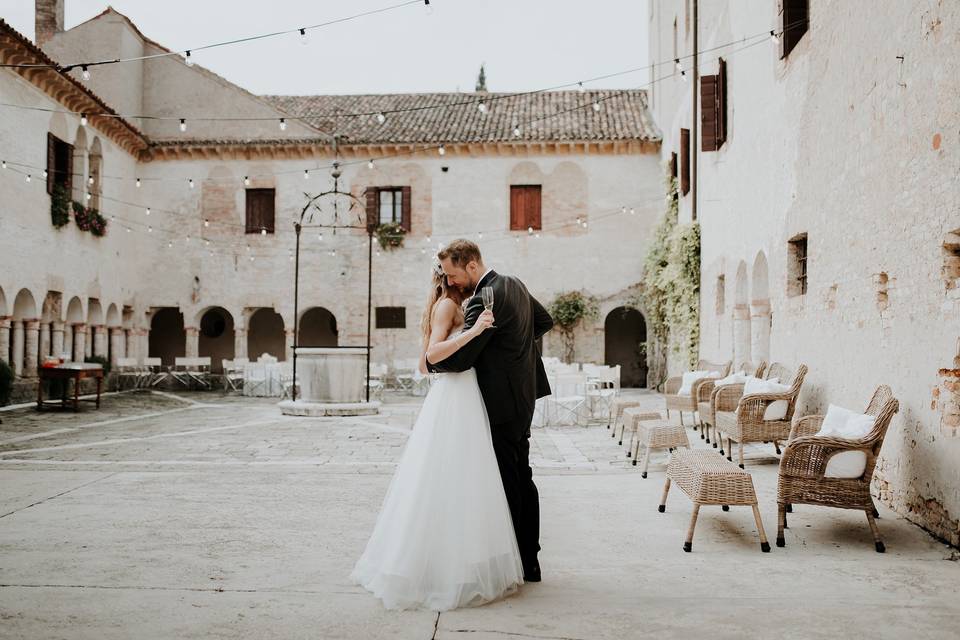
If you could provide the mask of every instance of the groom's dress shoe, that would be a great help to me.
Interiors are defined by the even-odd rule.
[[[536,565],[525,570],[524,577],[524,582],[541,582],[541,570],[539,564]]]

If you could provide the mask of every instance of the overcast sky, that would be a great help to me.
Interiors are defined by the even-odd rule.
[[[431,0],[432,14],[420,4],[311,31],[308,45],[301,46],[299,36],[285,36],[195,53],[196,62],[257,94],[375,93],[473,90],[480,64],[485,62],[489,91],[532,90],[647,65],[647,0]],[[297,28],[396,4],[403,0],[270,0],[266,2],[231,0],[110,0],[114,8],[132,19],[146,36],[174,50],[178,50],[270,31]],[[34,38],[33,0],[0,0],[0,16],[23,34]],[[108,5],[104,0],[66,0],[65,20],[67,29],[94,16]],[[623,88],[640,86],[648,79],[644,71],[585,85],[592,88]]]

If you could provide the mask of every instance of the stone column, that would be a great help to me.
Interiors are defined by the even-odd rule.
[[[93,355],[94,337],[94,326],[90,325],[85,325],[84,330],[84,349],[79,360],[82,361],[87,357],[91,357]]]
[[[745,304],[738,304],[734,306],[733,315],[734,345],[734,366],[738,366],[741,362],[752,362],[751,355],[751,343],[750,310],[749,305]]]
[[[139,364],[139,359],[136,347],[137,347],[136,329],[124,329],[123,332],[124,356],[128,358],[135,358]]]
[[[292,362],[293,358],[294,332],[292,328],[290,329],[285,329],[285,358],[287,362]]]
[[[64,337],[63,352],[67,354],[66,357],[67,361],[73,361],[74,345],[74,334],[75,332],[73,324],[64,324]]]
[[[37,377],[39,335],[39,329],[40,325],[39,321],[34,319],[24,321],[25,336],[24,343],[23,368],[23,377]]]
[[[750,320],[751,338],[751,352],[755,365],[762,360],[769,363],[771,316],[771,312],[769,300],[754,300],[751,304],[751,316]]]
[[[150,356],[149,345],[149,338],[150,328],[144,328],[137,331],[138,344],[137,348],[140,361],[142,363],[144,359]]]
[[[51,323],[41,321],[39,325],[39,348],[38,363],[42,364],[44,358],[49,356],[51,352],[51,335],[50,331],[51,327]]]
[[[93,332],[93,355],[99,356],[105,358],[109,356],[108,349],[108,328],[104,325],[97,325],[91,328]]]
[[[235,329],[235,351],[234,358],[248,358],[248,354],[247,331],[244,329]]]
[[[185,356],[192,358],[198,357],[199,351],[199,332],[197,328],[191,327],[186,327],[185,330],[186,337]]]
[[[112,366],[116,366],[118,358],[125,358],[125,337],[123,329],[118,327],[112,327],[109,329],[110,335],[110,362]]]
[[[74,361],[83,362],[86,352],[86,344],[87,328],[84,323],[78,323],[73,325],[73,344],[72,357]]]
[[[14,320],[12,328],[12,360],[11,364],[16,376],[23,376],[24,358],[24,323],[19,320]]]
[[[51,324],[51,348],[50,352],[52,356],[59,358],[64,351],[64,347],[65,343],[64,338],[64,323],[56,321]]]
[[[10,317],[0,317],[0,361],[9,362],[11,332],[11,321]]]

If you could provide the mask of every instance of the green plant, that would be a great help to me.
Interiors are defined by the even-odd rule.
[[[379,225],[375,228],[374,233],[381,248],[385,250],[391,250],[397,248],[402,247],[406,230],[400,223],[393,222],[391,223],[384,223]]]
[[[699,345],[700,232],[699,224],[681,225],[678,221],[679,202],[677,180],[668,174],[666,182],[667,192],[667,206],[663,218],[654,231],[654,238],[645,260],[643,280],[641,284],[641,294],[646,310],[649,327],[660,344],[669,344],[673,352],[682,354],[687,364],[694,365],[698,357]]]
[[[107,221],[105,217],[101,215],[97,209],[88,208],[79,203],[74,201],[72,206],[75,221],[79,230],[91,232],[94,236],[101,237],[106,234]]]
[[[81,204],[75,201],[71,203],[74,215],[74,219],[77,226],[81,231],[90,231],[90,218],[87,209]]]
[[[596,299],[579,291],[560,293],[549,306],[548,311],[553,319],[556,327],[561,334],[564,344],[564,361],[570,362],[574,359],[575,351],[575,329],[585,320],[593,320],[598,316],[599,306]]]
[[[102,356],[87,356],[84,361],[87,363],[93,363],[100,364],[103,369],[104,378],[107,378],[109,376],[111,369],[111,365],[108,359]]]
[[[51,196],[51,222],[58,230],[70,222],[70,197],[65,187],[61,184],[55,182]]]
[[[0,359],[0,406],[8,404],[11,396],[14,377],[14,373],[11,367],[4,361]]]

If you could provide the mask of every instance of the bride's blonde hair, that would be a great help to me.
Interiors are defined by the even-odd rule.
[[[421,320],[421,328],[423,336],[423,344],[425,348],[429,341],[431,330],[431,321],[433,310],[437,303],[444,298],[449,298],[459,305],[462,303],[463,296],[459,290],[454,287],[450,287],[439,263],[435,263],[434,267],[431,271],[431,285],[430,290]]]

